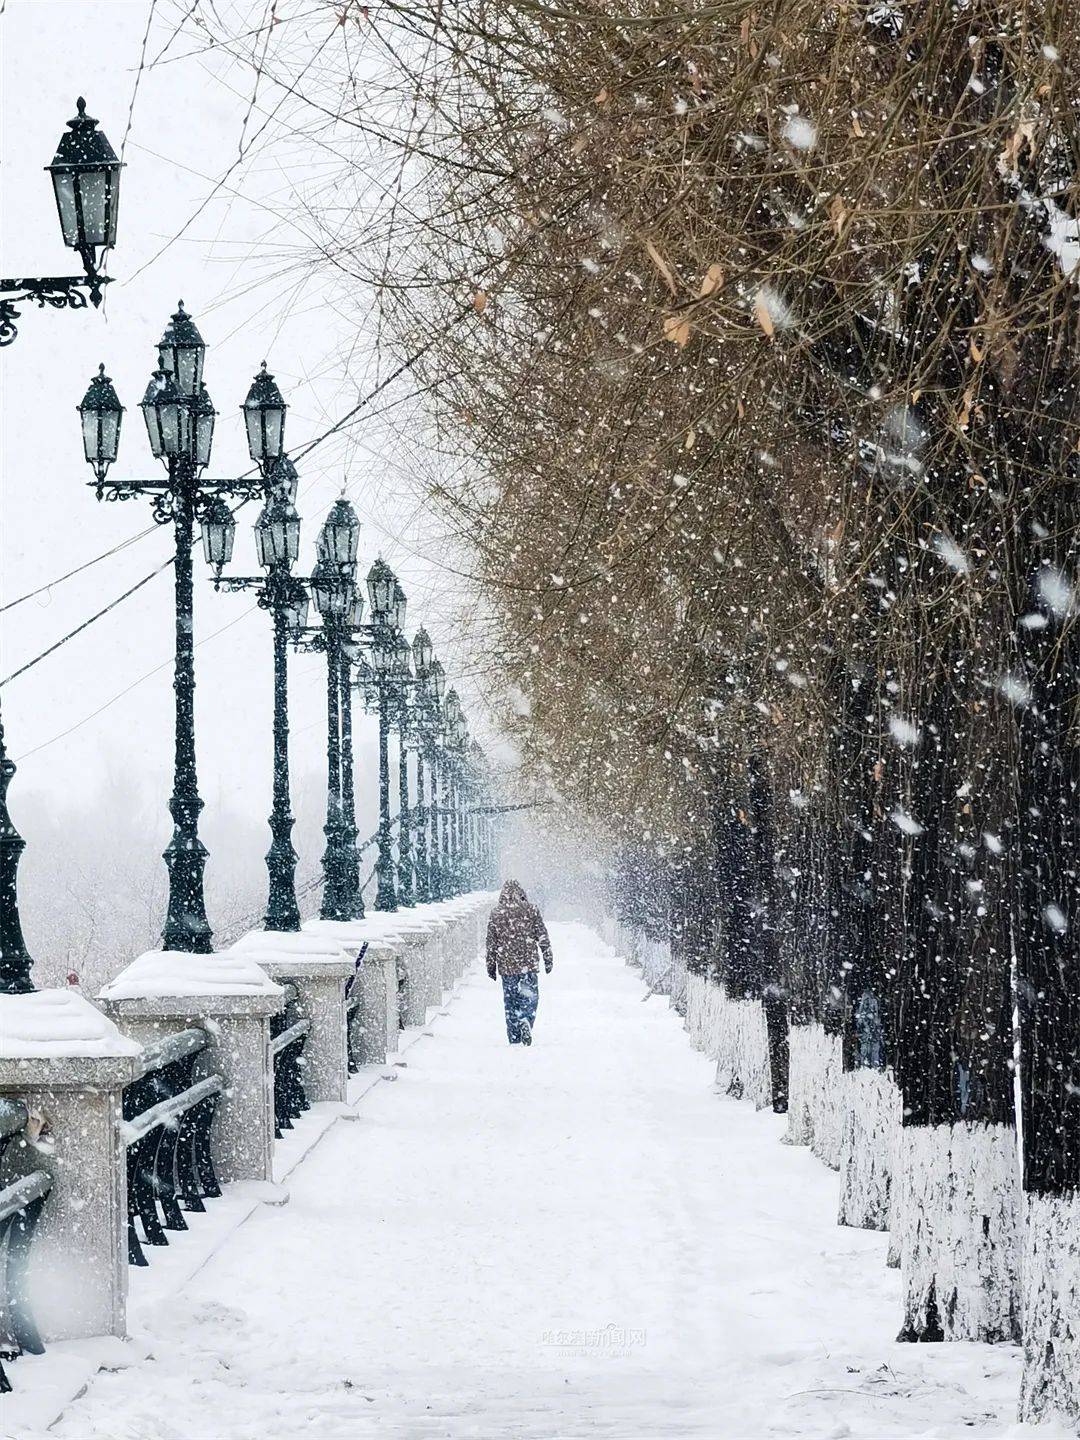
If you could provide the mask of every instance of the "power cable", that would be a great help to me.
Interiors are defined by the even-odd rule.
[[[51,581],[0,606],[0,614],[50,591],[72,578],[97,564],[101,561],[121,552],[126,548],[155,532],[159,527],[154,524],[137,533],[128,537],[116,545]]]

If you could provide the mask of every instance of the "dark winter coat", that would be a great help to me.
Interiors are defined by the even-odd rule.
[[[486,961],[489,977],[494,980],[497,974],[503,977],[520,975],[537,971],[539,959],[542,954],[546,973],[552,972],[553,958],[548,934],[538,909],[529,902],[520,884],[511,880],[504,884],[497,904],[490,916],[487,930]]]

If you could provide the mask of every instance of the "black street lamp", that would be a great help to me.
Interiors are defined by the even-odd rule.
[[[343,838],[352,918],[362,919],[365,913],[360,874],[360,860],[355,809],[353,730],[352,721],[352,665],[360,656],[360,647],[356,637],[361,627],[363,611],[363,599],[358,587],[354,591],[353,605],[347,622],[347,634],[342,647],[342,662],[339,669],[342,763],[342,804]]]
[[[79,96],[76,117],[68,122],[68,132],[61,136],[53,162],[46,168],[51,175],[64,245],[78,251],[86,273],[81,276],[0,279],[0,348],[16,339],[19,307],[33,302],[39,307],[85,309],[89,300],[95,307],[100,305],[103,288],[110,280],[101,272],[108,250],[115,245],[118,214],[121,163],[104,134],[97,129],[98,122],[86,114],[86,101]]]
[[[469,849],[469,810],[472,804],[472,772],[469,768],[468,749],[469,745],[468,727],[463,713],[455,736],[458,743],[458,885],[463,894],[472,888],[472,853]]]
[[[270,892],[263,927],[269,931],[299,931],[301,917],[295,889],[297,855],[292,843],[293,818],[290,796],[287,645],[289,637],[306,627],[310,599],[303,583],[290,572],[299,555],[300,518],[293,504],[296,471],[286,457],[261,443],[268,427],[252,418],[252,398],[259,386],[268,407],[276,404],[261,375],[257,377],[244,408],[256,461],[262,467],[267,501],[254,527],[257,560],[266,572],[265,576],[218,577],[214,584],[230,591],[254,590],[259,607],[269,612],[273,622],[273,801],[269,824],[273,841],[266,855]],[[281,426],[275,430],[280,443]]]
[[[443,850],[448,894],[453,895],[461,893],[459,813],[459,770],[460,728],[464,721],[459,698],[456,689],[451,688],[446,695],[443,714],[444,741],[443,745],[444,761],[443,765],[444,781],[445,812],[443,832]]]
[[[394,695],[396,669],[398,664],[397,639],[397,621],[404,623],[405,596],[390,567],[379,557],[366,577],[371,615],[371,669],[375,679],[378,712],[379,750],[379,787],[380,815],[378,833],[377,883],[375,909],[384,912],[397,910],[397,904],[391,836],[388,740],[391,701]]]
[[[415,827],[415,858],[414,862],[416,897],[419,904],[433,900],[428,845],[429,811],[425,796],[425,761],[430,750],[431,666],[433,658],[432,643],[427,631],[422,626],[414,638],[412,647],[414,678],[413,734],[415,741],[417,800]]]
[[[476,889],[482,876],[481,816],[479,812],[483,767],[483,752],[474,737],[468,742],[467,757],[467,794],[469,803],[466,813],[466,840],[467,890]]]
[[[192,554],[195,521],[200,521],[205,559],[219,572],[231,557],[235,527],[226,499],[255,499],[262,493],[262,479],[207,480],[202,476],[211,456],[215,412],[202,379],[206,348],[199,331],[181,303],[157,346],[159,361],[140,406],[154,457],[162,462],[167,476],[162,480],[118,480],[108,478],[109,468],[116,459],[122,409],[103,367],[93,379],[80,406],[85,457],[94,472],[97,498],[115,501],[145,495],[151,498],[153,517],[158,524],[173,523],[175,538],[175,745],[174,786],[169,805],[174,824],[173,838],[163,855],[169,872],[168,912],[162,936],[164,949],[209,954],[213,936],[205,914],[203,879],[207,852],[198,835],[198,817],[204,805],[198,793],[194,722],[194,664]]]
[[[109,280],[100,272],[108,250],[115,244],[121,163],[95,120],[85,115],[85,101],[79,97],[76,116],[61,139],[50,170],[64,244],[79,251],[86,274],[80,277],[0,278],[0,348],[16,339],[20,306],[33,302],[41,309],[86,309],[88,297],[96,307],[100,304],[102,288]],[[6,753],[3,724],[0,718],[0,993],[30,993],[34,988],[31,976],[32,963],[23,938],[17,900],[17,871],[25,843],[10,818],[6,794],[17,769]],[[113,393],[115,412],[104,424],[113,431],[113,450],[119,427],[120,406]]]
[[[411,829],[409,791],[408,756],[410,732],[410,691],[414,678],[411,672],[411,646],[399,629],[396,644],[397,660],[394,675],[394,685],[397,704],[397,726],[399,739],[398,874],[398,901],[401,906],[410,908],[415,905],[411,843]]]
[[[432,660],[429,671],[428,716],[430,743],[429,756],[431,775],[430,789],[431,803],[430,885],[433,900],[444,900],[450,897],[449,883],[444,846],[445,822],[440,796],[440,782],[445,783],[445,757],[441,748],[442,708],[446,690],[446,676],[442,663],[437,658]]]
[[[336,501],[322,527],[317,544],[318,559],[307,586],[322,621],[321,627],[298,626],[293,634],[298,647],[325,653],[327,662],[327,809],[324,830],[326,844],[322,858],[324,885],[320,914],[323,919],[345,921],[363,917],[354,813],[350,678],[353,634],[360,621],[360,598],[356,585],[355,568],[360,523],[350,503],[343,498]]]

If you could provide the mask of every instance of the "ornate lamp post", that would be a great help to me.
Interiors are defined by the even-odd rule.
[[[429,810],[425,797],[425,759],[431,743],[431,683],[430,670],[433,658],[432,644],[427,631],[422,626],[414,638],[412,648],[414,675],[413,735],[415,742],[417,801],[415,827],[415,857],[414,864],[417,902],[425,903],[433,899],[428,849]]]
[[[393,911],[397,909],[390,822],[388,736],[390,721],[390,707],[397,664],[397,632],[405,617],[405,596],[393,573],[380,557],[372,567],[366,580],[371,614],[371,667],[376,684],[379,730],[379,782],[380,816],[378,834],[377,885],[375,909],[379,911]]]
[[[297,856],[291,839],[294,822],[290,798],[287,644],[290,636],[306,628],[310,598],[303,583],[290,572],[299,555],[300,519],[291,497],[296,487],[296,470],[286,456],[266,454],[266,424],[253,425],[249,419],[248,430],[252,457],[263,468],[267,500],[254,528],[257,558],[266,576],[218,578],[214,583],[230,591],[254,590],[259,607],[270,613],[273,623],[273,801],[269,824],[273,841],[266,857],[270,888],[263,928],[273,931],[297,931],[300,927],[300,912],[295,890]],[[244,408],[246,416],[258,386],[266,404],[272,399],[261,376],[257,378]]]
[[[446,676],[441,661],[432,659],[429,672],[428,708],[430,745],[429,754],[431,777],[430,787],[431,801],[431,853],[430,864],[432,900],[448,899],[450,895],[445,849],[445,818],[440,797],[440,782],[445,785],[445,756],[440,745],[442,725],[442,708],[446,691]]]
[[[451,688],[447,694],[443,712],[444,728],[443,760],[444,794],[443,852],[446,875],[446,893],[451,896],[460,893],[460,878],[458,866],[459,839],[458,830],[458,729],[462,716],[460,702],[456,689]]]
[[[397,726],[399,739],[398,876],[398,903],[407,909],[415,904],[414,892],[409,791],[408,756],[410,732],[410,692],[414,678],[411,672],[411,647],[400,629],[397,633],[396,646],[397,659],[394,674],[394,697],[397,703]]]
[[[456,811],[455,815],[456,859],[455,866],[459,893],[467,892],[471,887],[471,859],[469,837],[471,794],[471,774],[468,757],[468,727],[463,713],[459,712],[454,731],[456,766]]]
[[[89,298],[96,307],[107,279],[100,271],[116,237],[121,163],[95,120],[85,114],[85,100],[78,98],[77,113],[60,141],[50,170],[64,245],[77,250],[84,264],[84,277],[0,278],[0,348],[15,340],[20,306],[32,302],[39,307],[85,309]],[[7,805],[7,791],[17,769],[6,753],[3,724],[0,718],[0,993],[28,993],[34,989],[31,977],[32,960],[25,946],[17,904],[17,871],[25,843],[11,820]],[[120,407],[118,401],[113,423],[118,431]]]
[[[482,881],[484,873],[482,831],[482,815],[480,807],[484,788],[484,754],[475,738],[469,741],[468,757],[470,806],[467,815],[467,847],[469,871],[468,877],[470,889],[476,888]]]
[[[318,560],[307,586],[322,621],[321,628],[299,628],[294,635],[300,647],[325,653],[327,661],[327,813],[324,828],[327,843],[322,858],[324,885],[321,918],[346,921],[363,915],[359,892],[355,843],[355,822],[352,815],[352,776],[351,731],[344,733],[344,719],[349,712],[342,702],[343,692],[350,684],[348,648],[358,616],[358,595],[354,578],[360,523],[350,503],[342,498],[335,502],[321,530],[317,547]]]
[[[347,865],[353,918],[363,918],[365,913],[360,876],[360,858],[357,844],[358,834],[355,809],[353,727],[352,722],[352,664],[360,658],[361,650],[357,635],[362,629],[363,599],[358,587],[354,591],[353,606],[346,625],[346,637],[343,642],[343,662],[339,670],[342,740],[342,808]]]
[[[106,475],[117,454],[122,409],[102,366],[80,405],[85,456],[94,472],[97,499],[126,500],[143,494],[151,498],[154,521],[175,526],[175,746],[174,789],[169,804],[175,831],[164,856],[169,873],[168,912],[162,938],[164,949],[200,953],[210,952],[212,933],[204,912],[203,877],[207,853],[198,836],[198,817],[204,805],[198,793],[195,750],[192,552],[195,521],[200,521],[205,559],[219,571],[230,560],[235,527],[225,498],[256,499],[262,491],[262,478],[219,480],[203,479],[211,454],[215,413],[202,378],[206,347],[198,330],[181,303],[158,344],[159,361],[140,406],[154,457],[161,461],[166,473],[163,480],[109,480]],[[276,404],[268,400],[267,411],[279,410],[278,423],[283,422],[285,406],[278,395]]]

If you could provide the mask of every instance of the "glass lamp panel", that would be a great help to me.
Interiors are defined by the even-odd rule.
[[[200,468],[204,468],[209,463],[211,455],[215,416],[213,410],[207,411],[200,410],[196,416],[195,427],[195,443],[196,461]]]
[[[311,595],[318,613],[324,617],[329,613],[328,608],[327,591],[329,583],[326,578],[313,575],[310,583]]]
[[[105,237],[103,243],[105,247],[112,248],[116,243],[119,201],[120,166],[109,168],[105,173],[106,195]]]
[[[273,562],[272,546],[270,538],[270,527],[267,516],[268,511],[264,510],[257,521],[254,530],[255,545],[258,563],[264,568],[268,568]]]
[[[283,559],[291,563],[295,563],[299,556],[300,542],[300,518],[297,512],[290,506],[287,512],[284,524]]]
[[[262,427],[262,419],[259,410],[245,409],[245,418],[250,456],[256,463],[261,463],[263,454]]]
[[[101,459],[100,418],[99,412],[87,410],[82,413],[81,418],[85,459],[92,465],[97,465]]]
[[[78,247],[78,220],[75,199],[75,176],[70,172],[54,171],[52,175],[54,190],[64,243],[66,247],[74,248]]]
[[[159,371],[152,377],[140,406],[144,417],[151,449],[155,458],[162,458],[166,455],[157,406],[158,398],[165,381],[164,373]]]
[[[112,463],[117,458],[121,416],[120,411],[106,411],[101,415],[100,424],[100,436],[98,458],[105,463]]]
[[[106,174],[99,170],[84,170],[76,175],[77,199],[77,209],[81,212],[82,238],[84,244],[90,247],[104,246],[108,240],[106,193]]]
[[[193,395],[198,393],[202,378],[203,358],[201,347],[177,346],[173,347],[174,359],[173,374],[178,387],[184,395]]]
[[[343,527],[329,522],[325,528],[324,539],[324,551],[328,559],[336,563],[349,563],[350,559],[347,534]]]
[[[142,407],[152,453],[157,458],[164,458],[165,452],[156,407],[151,404]]]
[[[158,419],[161,439],[162,453],[169,457],[175,457],[181,454],[181,408],[175,401],[163,402],[154,406]]]
[[[268,408],[263,412],[264,422],[264,434],[263,439],[265,460],[273,460],[279,458],[282,450],[283,428],[283,413],[280,409]]]

